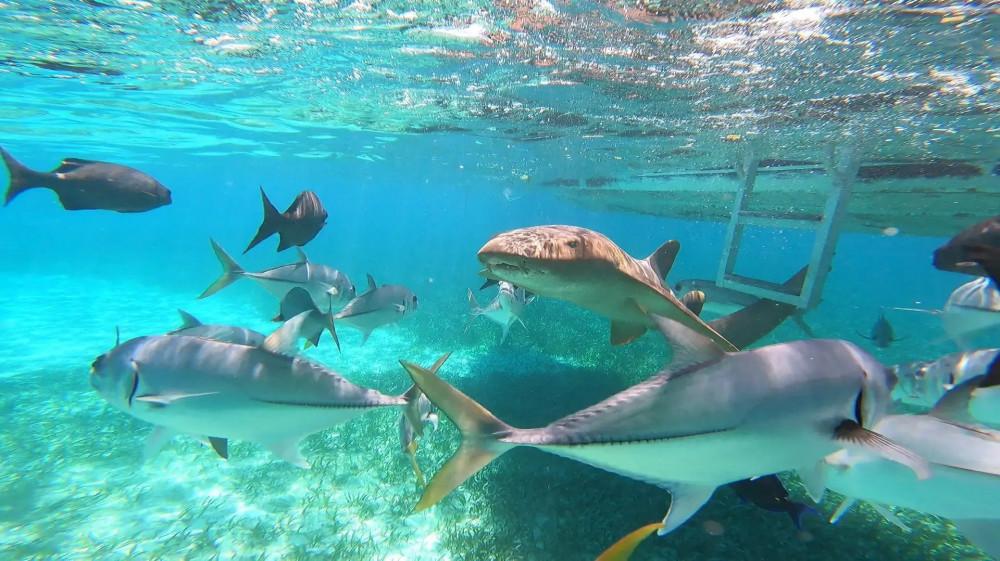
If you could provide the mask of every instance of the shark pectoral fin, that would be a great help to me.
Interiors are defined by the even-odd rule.
[[[838,506],[829,520],[831,524],[836,524],[853,506],[857,501],[857,499],[850,497],[845,497],[843,501]]]
[[[712,486],[688,484],[676,484],[669,487],[672,498],[668,511],[663,520],[663,526],[657,530],[657,534],[661,536],[667,534],[680,526],[692,516],[710,499],[716,488]]]
[[[1000,522],[996,519],[953,519],[952,521],[959,532],[977,547],[981,549],[991,557],[1000,559]]]
[[[907,533],[912,532],[912,529],[908,526],[893,512],[883,505],[876,503],[869,503],[871,507],[887,521],[891,523]]]
[[[818,504],[822,502],[826,487],[826,479],[825,462],[821,460],[812,465],[798,469],[799,477],[809,497]]]
[[[135,397],[134,400],[144,402],[155,406],[164,407],[170,404],[183,399],[219,394],[216,392],[203,392],[199,393],[149,394]]]
[[[641,542],[664,525],[660,522],[644,525],[638,529],[631,532],[619,540],[600,555],[595,561],[627,561]]]
[[[208,437],[209,444],[216,453],[223,459],[228,460],[228,441],[226,438],[218,437]]]
[[[293,465],[302,469],[310,469],[310,465],[301,454],[298,444],[300,438],[294,437],[288,440],[266,443],[264,445],[270,452],[279,458]]]
[[[149,461],[158,454],[168,440],[169,440],[178,433],[174,430],[163,426],[155,426],[146,442],[143,455],[143,461]]]
[[[931,477],[931,471],[929,463],[919,455],[905,447],[879,434],[864,428],[854,421],[845,420],[835,429],[834,440],[848,448],[854,448],[874,453],[885,459],[899,463],[911,469],[920,481]]]
[[[642,336],[647,330],[643,325],[612,320],[610,326],[611,328],[610,339],[612,346],[619,346],[624,345]]]

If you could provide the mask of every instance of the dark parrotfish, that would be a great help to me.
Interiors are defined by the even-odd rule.
[[[789,495],[779,478],[775,474],[767,476],[733,482],[729,485],[736,493],[742,501],[751,503],[758,507],[771,512],[785,512],[790,516],[797,529],[802,530],[802,517],[807,514],[814,514],[819,515],[818,511],[802,503],[790,500]]]
[[[870,337],[859,332],[859,336],[863,337],[872,341],[878,348],[887,348],[891,343],[902,340],[902,338],[895,338],[893,329],[891,325],[886,319],[884,313],[880,313],[870,332]]]
[[[988,275],[997,283],[1000,276],[1000,214],[980,222],[962,231],[935,251],[933,257],[933,266],[940,270],[981,276]]]
[[[284,213],[280,213],[270,201],[261,186],[261,192],[264,214],[263,221],[256,234],[243,253],[245,253],[275,233],[279,234],[279,243],[277,251],[282,251],[293,246],[303,246],[314,238],[326,223],[328,214],[314,191],[307,190],[298,194],[292,203]]]
[[[152,177],[138,170],[117,164],[71,158],[64,159],[59,166],[49,173],[34,171],[20,163],[0,147],[0,153],[10,173],[10,183],[5,196],[4,206],[24,191],[35,188],[47,188],[56,193],[64,210],[109,210],[124,213],[140,213],[171,204],[171,192]]]

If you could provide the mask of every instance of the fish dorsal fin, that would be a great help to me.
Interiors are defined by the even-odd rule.
[[[203,325],[200,321],[191,314],[178,308],[178,312],[181,318],[182,324],[181,329],[185,329],[189,328],[196,327]]]
[[[298,254],[298,258],[296,263],[301,264],[308,264],[309,260],[304,250],[300,247],[296,247]]]
[[[687,293],[680,299],[681,303],[698,317],[702,313],[706,298],[705,292],[696,290]]]
[[[969,379],[949,390],[934,406],[927,414],[945,421],[969,427],[978,425],[969,412],[968,408],[972,392],[979,387],[985,376],[981,375]]]
[[[370,273],[366,273],[368,285],[368,291],[374,291],[377,287],[377,285],[373,277]]]
[[[95,161],[72,158],[64,158],[58,167],[54,169],[51,173],[62,173],[69,172],[89,164],[100,163]]]
[[[662,245],[644,260],[652,269],[656,274],[659,279],[664,280],[672,267],[680,248],[680,243],[676,240],[669,240]]]
[[[725,350],[715,342],[699,334],[676,321],[650,313],[650,317],[673,351],[673,358],[668,368],[672,370],[682,368],[689,365],[705,362],[721,358],[727,354]]]
[[[310,315],[311,311],[305,311],[288,320],[266,338],[259,348],[273,353],[289,355],[295,353],[299,337],[303,326]]]

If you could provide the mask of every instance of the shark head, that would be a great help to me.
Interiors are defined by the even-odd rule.
[[[608,238],[597,232],[578,227],[556,225],[524,228],[497,234],[478,251],[478,258],[485,270],[481,273],[488,278],[506,281],[529,291],[544,295],[549,287],[558,286],[569,280],[604,270],[616,270],[632,262],[631,258]]]

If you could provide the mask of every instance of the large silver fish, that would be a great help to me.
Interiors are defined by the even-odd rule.
[[[457,452],[433,478],[417,506],[418,511],[432,505],[496,457],[517,446],[530,446],[668,489],[673,499],[659,534],[674,530],[702,507],[719,485],[790,469],[821,467],[823,458],[842,447],[863,448],[910,466],[921,478],[928,476],[926,461],[867,428],[884,415],[889,404],[891,377],[884,366],[857,346],[845,341],[820,339],[779,344],[750,351],[728,353],[709,340],[674,321],[654,316],[653,320],[674,348],[675,361],[656,375],[597,404],[538,429],[517,429],[499,420],[480,405],[428,371],[412,363],[401,362],[419,387],[463,432],[463,442]]]
[[[366,343],[372,331],[379,327],[397,323],[410,315],[418,309],[418,298],[408,288],[398,285],[387,285],[377,286],[370,273],[367,277],[369,289],[352,300],[334,316],[334,320],[362,331],[362,346]]]
[[[906,404],[929,409],[939,402],[945,394],[969,379],[985,375],[991,365],[1000,354],[1000,348],[958,352],[950,354],[933,361],[918,361],[892,366],[891,371],[898,377],[898,382],[893,391],[893,397]]]
[[[929,462],[933,476],[925,481],[916,481],[904,467],[881,458],[846,450],[839,451],[826,458],[825,487],[846,496],[832,519],[837,520],[858,500],[874,503],[908,508],[952,519],[959,531],[992,556],[1000,558],[1000,438],[1000,432],[979,428],[971,428],[929,415],[889,415],[876,422],[872,430],[913,451]],[[891,521],[896,522],[894,516],[883,508],[879,508]]]
[[[206,298],[244,277],[253,279],[263,288],[281,301],[291,289],[300,287],[308,292],[317,308],[325,312],[339,307],[355,297],[355,290],[348,277],[337,269],[310,262],[304,252],[298,247],[299,259],[294,263],[283,265],[255,273],[244,271],[224,250],[213,238],[212,246],[223,269],[223,274],[198,297]]]
[[[677,241],[668,241],[646,259],[638,260],[630,256],[611,240],[599,232],[572,226],[553,225],[524,228],[497,234],[478,251],[478,259],[485,269],[480,273],[488,279],[507,281],[541,296],[559,298],[595,312],[611,320],[611,344],[623,345],[641,336],[654,325],[647,314],[652,313],[678,321],[731,351],[739,350],[683,305],[663,281],[673,263],[680,246]]]
[[[534,295],[529,297],[523,288],[518,287],[501,280],[498,284],[498,294],[491,303],[484,307],[479,306],[471,289],[468,290],[468,298],[470,310],[470,317],[465,327],[466,331],[480,315],[501,326],[502,332],[500,343],[502,345],[512,325],[516,322],[524,324],[520,317],[522,310],[535,299]]]
[[[973,338],[992,333],[1000,326],[1000,292],[988,277],[980,277],[957,288],[951,293],[942,309],[934,310],[915,308],[894,307],[889,309],[933,314],[940,317],[943,331],[962,349],[969,349],[973,347]]]
[[[415,387],[400,396],[391,396],[353,384],[332,370],[316,363],[283,354],[294,349],[301,328],[308,314],[303,313],[285,323],[257,347],[253,347],[181,335],[139,337],[121,344],[94,360],[90,375],[91,386],[114,407],[156,426],[147,450],[151,455],[170,436],[178,433],[207,438],[220,456],[227,457],[227,439],[244,440],[260,444],[282,459],[302,468],[309,466],[298,450],[298,442],[306,436],[351,420],[373,409],[404,406],[415,401],[419,394]]]

